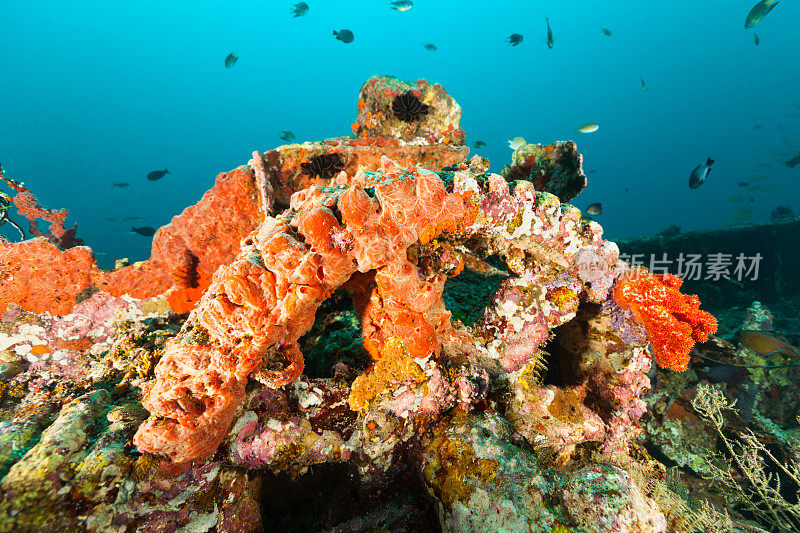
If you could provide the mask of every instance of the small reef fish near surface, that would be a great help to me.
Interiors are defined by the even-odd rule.
[[[554,42],[554,38],[551,27],[549,23],[549,18],[545,17],[546,19],[546,44],[549,49],[552,49],[553,47]]]
[[[436,51],[439,49],[438,48],[435,44],[429,43],[423,45],[426,50],[431,51]]]
[[[689,180],[689,185],[690,189],[696,189],[702,185],[710,173],[711,166],[715,161],[708,157],[706,163],[696,166],[691,172]]]
[[[129,186],[131,185],[127,182],[120,182],[118,183],[112,183],[112,188],[124,188]]]
[[[142,236],[150,237],[153,236],[156,231],[154,228],[147,226],[143,226],[141,227],[131,227],[130,231]]]
[[[508,140],[508,144],[511,149],[515,151],[521,147],[525,146],[527,144],[524,138],[518,136],[510,140]]]
[[[390,2],[390,8],[399,11],[406,11],[410,10],[413,6],[413,0],[395,0]]]
[[[589,205],[586,209],[586,213],[590,214],[591,215],[601,215],[603,212],[602,208],[602,204],[598,202],[599,203],[593,203]]]
[[[298,17],[303,16],[308,12],[309,8],[308,4],[304,2],[301,2],[294,5],[291,11],[294,17]]]
[[[482,141],[478,140],[479,141],[475,141],[473,145],[476,148],[481,148],[486,146],[486,143]]]
[[[780,0],[761,0],[751,9],[746,18],[745,23],[745,30],[755,26],[773,9],[777,6]]]
[[[599,129],[599,125],[594,123],[587,123],[577,129],[578,134],[579,133],[586,134],[595,132]]]
[[[152,171],[148,173],[146,179],[150,181],[155,181],[160,179],[164,177],[169,171],[165,168],[164,170],[158,170]]]
[[[343,29],[338,31],[334,30],[333,33],[336,39],[341,41],[344,43],[350,43],[354,41],[354,36],[353,32],[347,29]]]
[[[607,28],[602,28],[601,30],[604,35],[609,37],[613,34],[612,30],[611,30]]]
[[[282,130],[280,134],[279,133],[279,138],[285,141],[289,142],[295,140],[296,138],[295,134],[291,131],[287,130]]]
[[[238,60],[238,56],[235,52],[231,52],[225,59],[224,63],[226,68],[230,68],[234,66]]]
[[[523,40],[523,35],[518,33],[513,33],[507,38],[508,45],[512,46],[516,46],[520,44]]]

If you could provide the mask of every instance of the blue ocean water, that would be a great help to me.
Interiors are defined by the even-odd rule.
[[[24,181],[47,207],[68,209],[81,237],[98,252],[101,265],[110,266],[116,257],[148,258],[151,239],[126,232],[133,225],[159,227],[199,199],[218,173],[247,162],[252,151],[280,146],[279,131],[292,130],[300,142],[350,134],[359,87],[374,73],[439,82],[462,105],[462,124],[470,144],[480,139],[496,173],[510,160],[509,137],[522,136],[529,142],[575,139],[583,155],[590,186],[573,202],[580,208],[602,201],[605,213],[597,218],[611,240],[657,232],[674,223],[684,230],[721,227],[748,220],[765,221],[778,204],[800,209],[800,168],[788,168],[783,162],[800,152],[800,62],[800,3],[784,0],[755,29],[761,44],[743,24],[754,0],[691,2],[557,2],[416,0],[409,12],[394,11],[384,1],[338,2],[310,0],[307,16],[292,18],[291,1],[167,2],[54,2],[6,0],[0,9],[0,161],[9,177]],[[696,191],[688,188],[688,173],[709,156],[716,161],[708,181]],[[350,28],[356,39],[348,45],[333,38],[332,29]],[[600,124],[597,133],[577,135],[575,129],[588,121]],[[167,167],[170,172],[160,181],[146,181],[147,172]],[[556,38],[552,50],[544,44],[547,16]],[[505,43],[511,32],[524,34],[524,42],[513,48]],[[226,70],[223,59],[232,51],[240,56],[235,66]],[[127,223],[104,220],[129,216],[144,217]],[[112,182],[130,182],[128,188],[111,188]],[[424,43],[436,44],[437,52],[425,50]],[[15,238],[7,224],[0,231]]]

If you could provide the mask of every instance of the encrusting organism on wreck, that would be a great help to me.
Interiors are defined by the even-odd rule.
[[[282,146],[254,156],[249,163],[222,175],[202,200],[156,232],[150,260],[111,272],[99,270],[86,246],[63,251],[46,239],[12,243],[0,239],[0,302],[3,306],[0,341],[13,375],[11,421],[0,438],[17,438],[19,453],[0,457],[0,468],[8,468],[0,511],[22,529],[49,528],[55,518],[96,531],[133,523],[149,527],[168,519],[181,526],[232,530],[244,520],[254,529],[261,524],[260,498],[252,483],[268,473],[287,474],[298,484],[313,465],[345,466],[358,475],[364,493],[388,494],[391,487],[437,500],[424,514],[406,506],[390,522],[377,510],[369,526],[420,531],[423,519],[453,531],[548,531],[557,530],[664,532],[673,519],[636,477],[663,478],[663,468],[635,444],[649,389],[650,340],[661,365],[680,368],[691,344],[713,332],[713,318],[699,310],[697,299],[679,293],[679,282],[627,268],[615,243],[604,240],[601,226],[567,203],[586,184],[576,146],[569,142],[520,147],[518,181],[489,172],[489,162],[464,148],[460,106],[438,85],[376,75],[361,88],[353,137]],[[476,312],[468,327],[445,306],[448,282],[463,280],[465,269],[476,279],[502,272],[489,290],[460,295]],[[50,471],[85,456],[73,485],[73,469],[39,481],[37,465],[55,443],[63,443]],[[73,509],[79,496],[81,516],[27,512],[33,503]],[[323,349],[333,363],[305,365]],[[26,431],[48,432],[39,446]],[[350,299],[353,306],[347,312],[329,305]],[[38,269],[41,256],[47,258],[48,278]],[[346,515],[358,521],[371,508]],[[346,323],[361,335],[337,329]],[[87,478],[103,489],[94,495]],[[130,439],[143,455],[131,453]]]

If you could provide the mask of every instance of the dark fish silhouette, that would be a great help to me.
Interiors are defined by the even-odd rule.
[[[224,63],[226,68],[230,68],[233,67],[238,60],[238,56],[235,52],[231,52],[225,59]]]
[[[147,174],[147,180],[151,181],[155,181],[160,179],[164,177],[168,172],[168,169],[165,168],[164,170],[160,170],[152,171],[151,172]]]
[[[143,226],[141,227],[131,227],[131,231],[143,236],[149,237],[153,236],[156,231],[154,228],[147,226]]]
[[[554,37],[549,23],[549,18],[546,17],[547,32],[546,35],[546,41],[545,41],[549,49],[553,48],[554,41]]]
[[[482,141],[478,140],[479,141],[475,141],[473,146],[476,148],[481,148],[486,146],[486,143]]]
[[[431,51],[436,51],[439,49],[438,48],[435,44],[429,43],[423,45],[426,50]]]
[[[289,142],[295,140],[296,138],[295,134],[291,131],[287,130],[282,130],[279,136],[282,140]]]
[[[523,35],[518,33],[512,33],[508,38],[508,44],[511,46],[516,46],[520,44],[523,40]]]
[[[124,221],[143,220],[144,220],[144,217],[140,216],[127,216],[122,219]]]
[[[291,11],[294,17],[298,17],[303,16],[308,12],[309,8],[308,4],[304,2],[301,2],[294,5]]]
[[[342,29],[337,32],[335,29],[333,32],[333,34],[336,38],[344,43],[349,43],[353,42],[354,38],[353,32],[347,29]]]
[[[729,364],[722,363],[707,367],[697,368],[695,372],[712,383],[727,383],[732,386],[736,385],[746,377],[746,371],[745,367]]]
[[[689,184],[690,189],[696,189],[702,185],[708,176],[711,169],[711,165],[715,162],[711,158],[707,158],[707,162],[703,165],[699,165],[693,169],[690,175]]]
[[[793,168],[799,164],[800,164],[800,154],[798,154],[798,155],[792,158],[785,163],[787,167]]]
[[[112,183],[112,188],[116,187],[120,188],[124,188],[129,186],[131,185],[127,182],[120,182],[118,183]]]
[[[607,28],[602,28],[602,33],[606,36],[612,36],[613,33],[612,30],[611,30]]]
[[[757,47],[760,43],[760,40],[757,34],[755,32],[754,35],[754,43]]]

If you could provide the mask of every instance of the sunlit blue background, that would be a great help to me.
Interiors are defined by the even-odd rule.
[[[767,221],[771,210],[782,203],[800,209],[800,167],[791,170],[783,161],[800,152],[800,2],[783,1],[755,29],[761,41],[758,47],[743,22],[754,0],[646,2],[417,1],[409,12],[392,11],[384,1],[340,2],[309,0],[310,10],[305,17],[292,18],[290,1],[166,2],[48,2],[5,0],[0,7],[0,160],[9,177],[23,180],[49,208],[65,207],[107,267],[117,256],[144,260],[149,254],[150,239],[125,232],[132,225],[162,226],[211,187],[216,174],[247,162],[253,149],[266,150],[281,144],[279,130],[293,130],[300,141],[350,134],[359,87],[374,73],[441,83],[463,108],[462,124],[470,144],[482,139],[495,172],[511,159],[506,139],[522,135],[529,143],[576,139],[590,185],[574,202],[580,209],[600,200],[606,212],[599,218],[610,240],[656,232],[674,223],[685,230],[731,225],[738,207],[752,208],[752,221]],[[707,183],[695,191],[687,187],[689,171],[709,156],[717,160]],[[333,39],[332,29],[351,28],[356,40],[349,45]],[[545,46],[545,16],[549,17],[557,41],[551,51]],[[575,129],[586,122],[599,123],[599,132],[576,136]],[[145,180],[148,171],[166,168],[171,172],[157,183]],[[223,68],[224,57],[233,50],[241,57],[232,69]],[[509,33],[525,34],[521,46],[506,46]],[[142,215],[146,220],[123,223],[104,218]],[[761,177],[758,191],[736,186]],[[111,183],[126,181],[131,187],[111,189]],[[440,49],[429,53],[422,44],[433,43]],[[610,38],[601,33],[603,26],[614,31]]]

